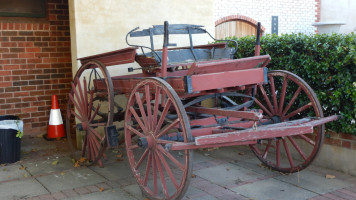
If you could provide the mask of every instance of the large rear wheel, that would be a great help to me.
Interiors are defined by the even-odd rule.
[[[299,119],[307,117],[314,118],[318,118],[323,117],[322,109],[316,95],[309,85],[298,76],[288,71],[277,70],[268,72],[268,77],[269,83],[265,85],[261,85],[257,86],[257,90],[255,102],[259,109],[263,110],[264,117],[261,123],[277,123]],[[324,137],[324,125],[320,125],[315,128],[313,133],[293,136],[279,137],[270,139],[260,140],[254,145],[250,145],[251,149],[261,162],[267,166],[275,170],[286,173],[291,173],[299,171],[307,167],[315,158],[320,150]]]

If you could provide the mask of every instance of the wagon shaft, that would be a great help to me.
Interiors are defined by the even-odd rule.
[[[339,117],[336,115],[328,117],[319,119],[297,125],[294,125],[292,121],[276,124],[260,126],[254,129],[254,128],[246,130],[217,134],[212,135],[200,136],[195,138],[195,144],[199,146],[200,145],[218,144],[233,142],[239,142],[260,139],[266,139],[270,138],[283,137],[287,136],[304,134],[313,132],[313,127],[321,125],[338,119]]]

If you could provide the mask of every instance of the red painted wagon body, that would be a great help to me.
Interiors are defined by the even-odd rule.
[[[337,116],[324,117],[319,101],[310,86],[295,74],[283,70],[268,71],[267,66],[271,59],[269,55],[259,55],[260,47],[259,42],[260,32],[257,33],[255,56],[246,58],[234,59],[235,49],[227,47],[232,41],[221,43],[193,46],[192,34],[208,33],[200,26],[183,24],[170,26],[166,21],[164,26],[157,26],[139,31],[135,29],[128,33],[127,38],[149,36],[151,41],[151,47],[132,45],[128,48],[87,57],[79,59],[82,65],[74,78],[68,104],[67,125],[68,140],[71,144],[70,125],[69,121],[74,118],[77,129],[85,131],[81,156],[87,158],[90,164],[97,163],[102,166],[102,160],[107,146],[113,147],[117,146],[118,131],[115,122],[123,120],[124,126],[123,130],[128,158],[133,173],[145,195],[153,199],[179,199],[184,195],[191,177],[193,149],[240,145],[249,145],[254,153],[263,164],[275,170],[290,173],[300,171],[309,165],[319,152],[324,136],[324,124],[337,119]],[[140,66],[141,73],[111,77],[107,70],[108,66],[127,65],[137,62]],[[173,34],[185,34],[189,36],[190,47],[170,48],[169,37]],[[153,35],[164,35],[163,49],[154,50]],[[118,96],[122,94],[127,97],[126,108],[119,107]],[[129,72],[134,70],[131,66]]]

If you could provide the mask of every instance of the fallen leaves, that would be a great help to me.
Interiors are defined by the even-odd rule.
[[[87,162],[87,158],[83,157],[82,157],[74,163],[74,167],[78,168],[82,165],[80,164]]]
[[[20,170],[25,170],[26,168],[27,167],[23,166],[18,169]]]
[[[194,174],[191,175],[192,178],[196,178],[196,175]]]
[[[104,190],[103,186],[102,188],[101,186],[99,189],[100,192],[103,192]]]
[[[328,179],[335,179],[337,177],[334,175],[326,174],[325,178]]]
[[[56,160],[51,163],[53,165],[57,165],[59,161],[60,160]]]

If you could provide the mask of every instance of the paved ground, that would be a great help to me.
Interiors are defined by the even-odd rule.
[[[259,162],[247,147],[239,147],[223,148],[212,151],[195,151],[194,160],[194,177],[184,199],[202,199],[206,200],[215,199],[229,200],[234,199],[260,199],[264,200],[273,199],[316,199],[320,200],[341,199],[356,199],[356,178],[333,170],[312,166],[301,172],[290,175],[284,175],[261,167]],[[75,168],[66,151],[67,145],[65,141],[54,141],[48,142],[40,138],[25,137],[22,141],[22,156],[21,161],[13,164],[0,166],[0,200],[25,199],[81,199],[89,200],[94,199],[144,199],[132,175],[126,158],[122,161],[117,161],[116,157],[118,151],[108,151],[108,160],[104,163],[106,167],[100,168],[95,166]],[[326,174],[335,176],[335,178],[327,179]]]

